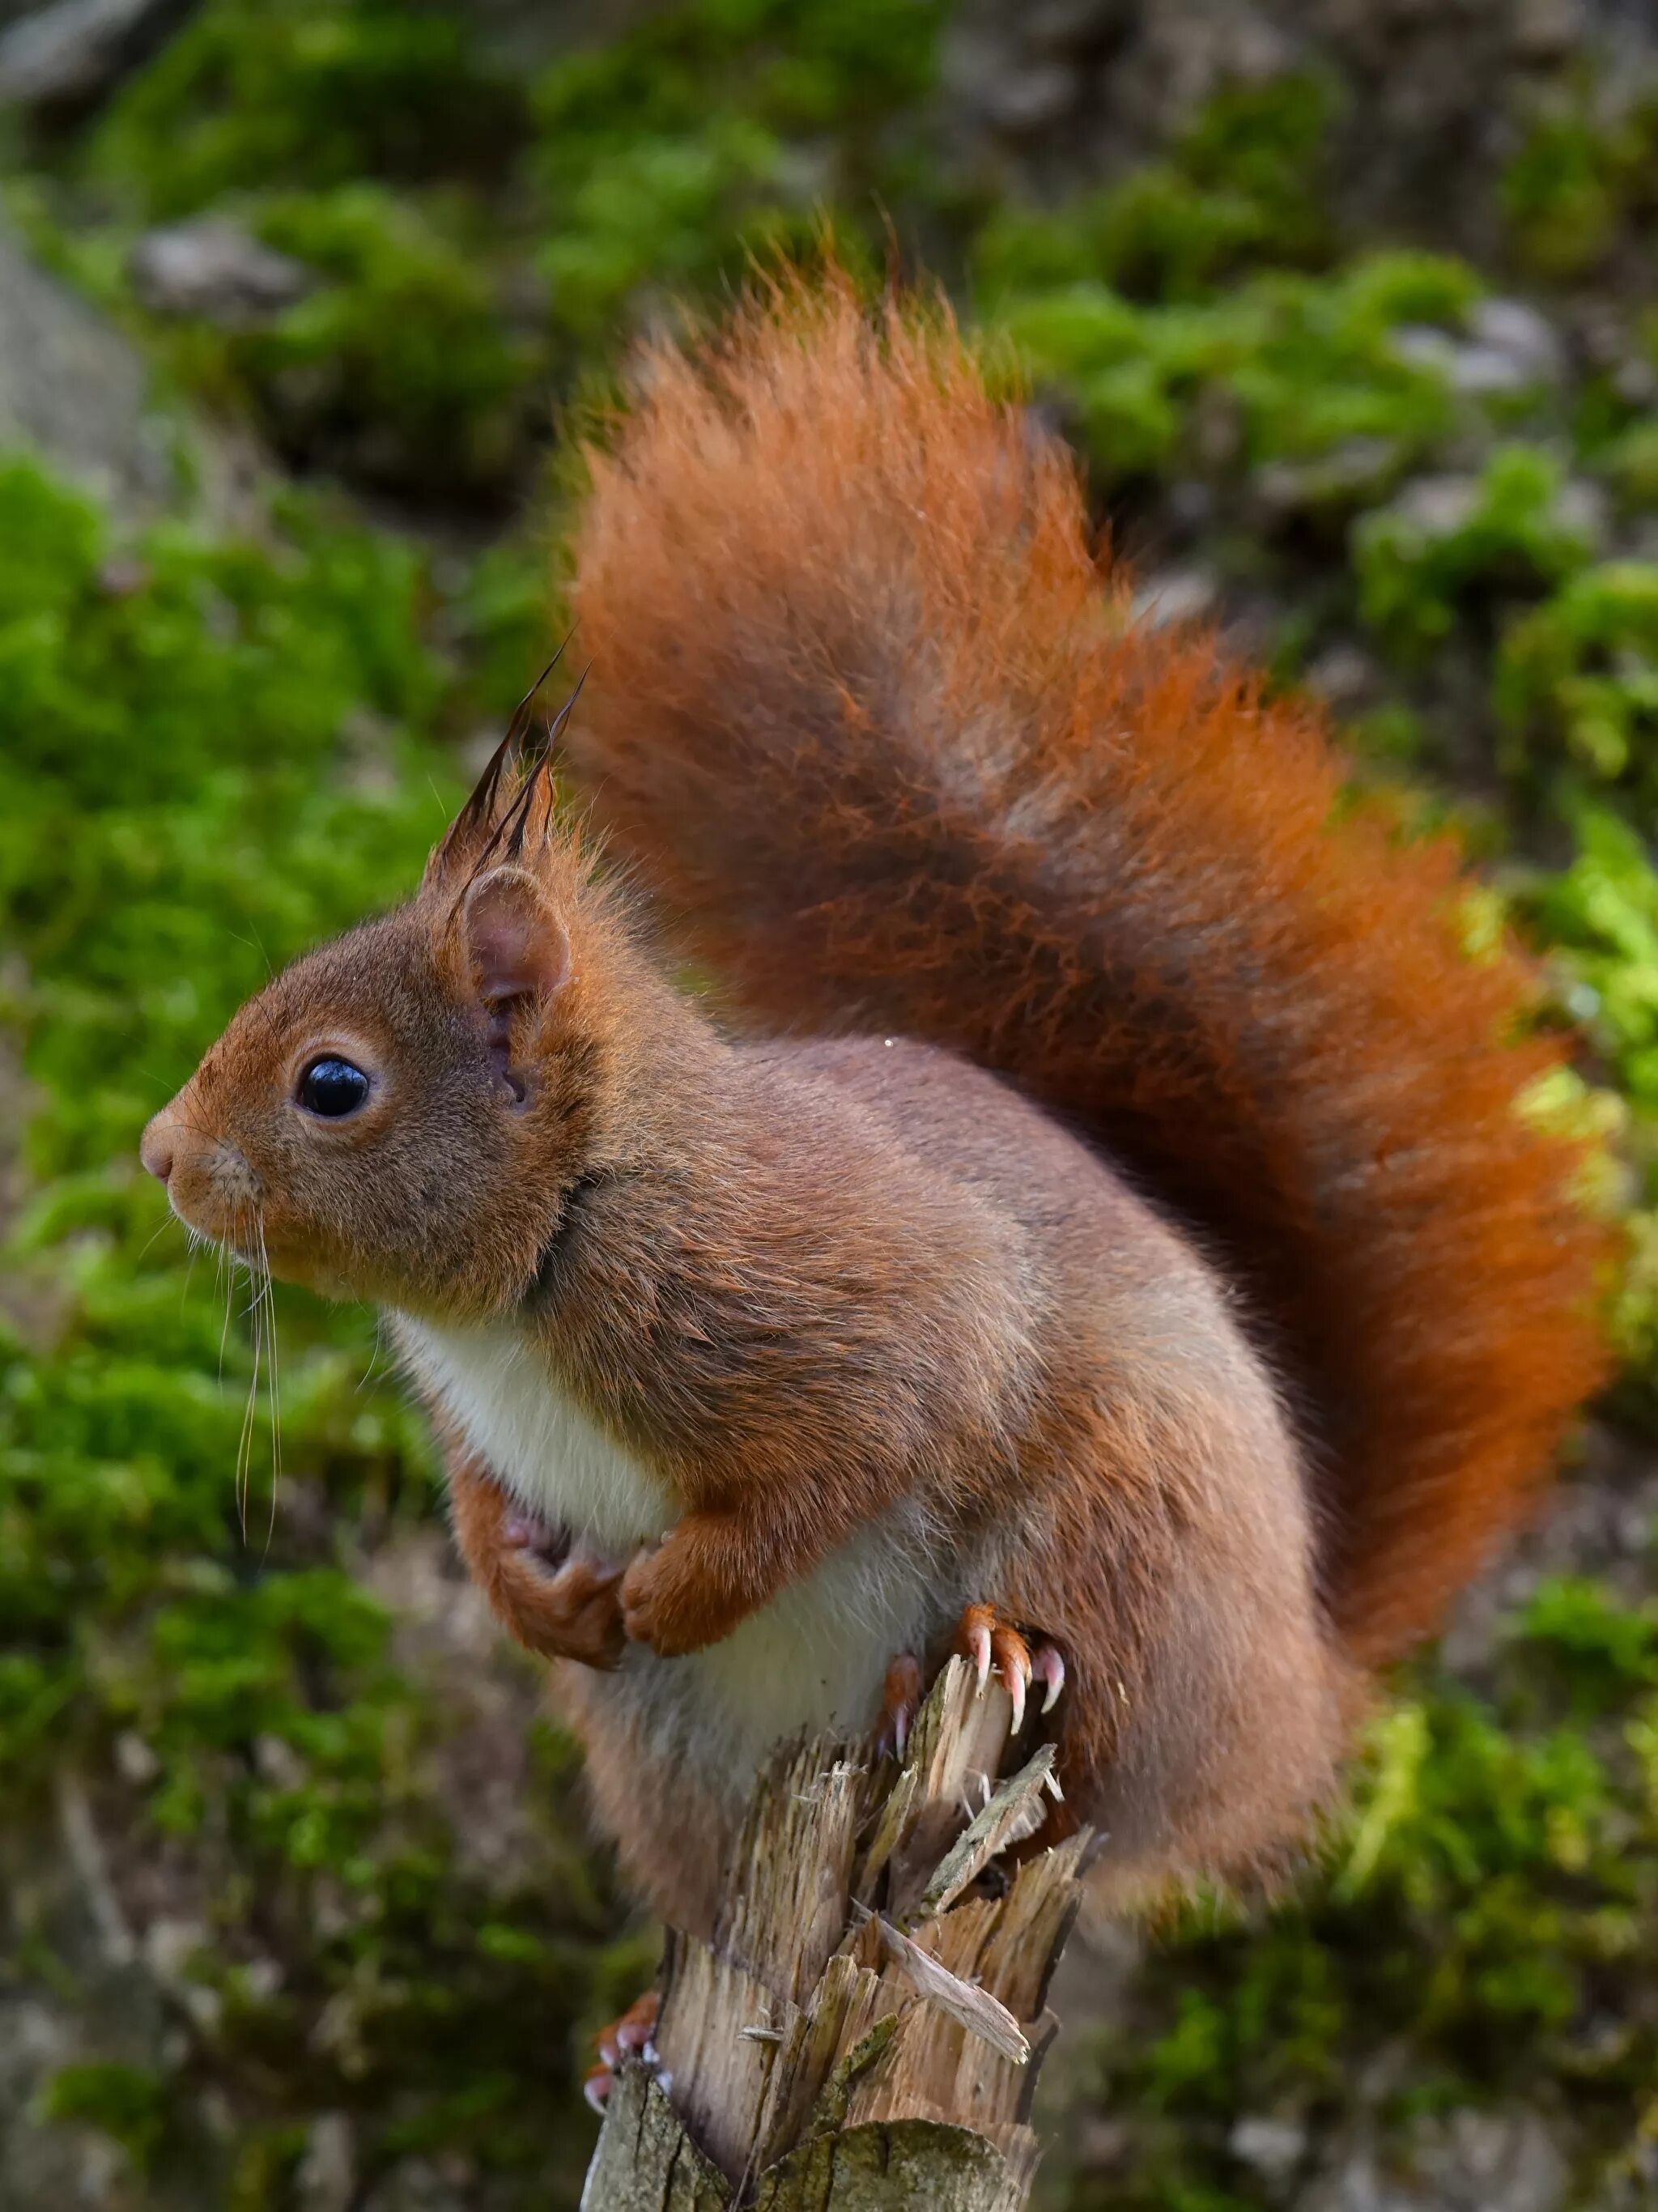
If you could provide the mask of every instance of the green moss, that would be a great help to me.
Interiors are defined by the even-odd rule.
[[[1476,945],[1516,916],[1544,945],[1613,1094],[1570,1079],[1540,1107],[1621,1130],[1637,1201],[1619,1307],[1620,1413],[1650,1427],[1658,1400],[1658,881],[1652,866],[1650,574],[1591,545],[1568,482],[1588,470],[1613,488],[1615,529],[1655,501],[1649,428],[1606,377],[1514,398],[1455,392],[1436,342],[1465,337],[1488,276],[1445,256],[1333,234],[1327,175],[1340,95],[1305,75],[1224,88],[1154,162],[1106,191],[1038,208],[950,169],[932,106],[946,0],[682,0],[530,75],[494,63],[468,10],[366,0],[205,0],[161,58],[12,193],[41,239],[197,388],[253,418],[288,458],[420,497],[548,494],[548,515],[471,560],[437,559],[298,501],[261,548],[161,528],[135,546],[31,462],[0,465],[0,924],[18,959],[0,973],[0,1011],[40,1101],[27,1136],[29,1197],[8,1255],[27,1331],[0,1337],[0,1761],[27,1808],[68,1754],[112,1793],[112,1823],[188,1875],[205,1936],[179,1972],[204,2002],[186,2060],[136,2071],[98,2045],[48,2093],[50,2111],[112,2136],[160,2179],[185,2154],[201,2082],[227,2100],[236,2139],[214,2171],[236,2207],[288,2205],[315,2115],[350,2116],[365,2198],[404,2154],[459,2157],[490,2205],[573,2202],[586,2136],[568,2092],[582,2033],[630,1999],[653,1965],[574,1817],[575,1753],[540,1730],[522,1796],[535,1838],[522,1880],[481,1880],[436,1776],[456,1723],[394,1644],[362,1556],[432,1510],[428,1446],[395,1388],[361,1382],[374,1350],[364,1320],[281,1297],[285,1498],[271,1519],[267,1382],[204,1268],[191,1275],[131,1157],[141,1122],[270,963],[406,889],[458,784],[449,739],[490,726],[544,657],[560,498],[539,447],[556,416],[609,391],[633,334],[719,297],[757,250],[811,241],[826,213],[854,258],[878,265],[890,220],[903,260],[972,270],[969,308],[998,368],[1021,356],[1134,541],[1246,583],[1280,637],[1279,678],[1363,641],[1362,751],[1394,775],[1454,763],[1460,784],[1408,793],[1404,821],[1479,805],[1483,850],[1530,852],[1516,890],[1469,911]],[[1657,1932],[1658,1704],[1651,1610],[1563,1581],[1512,1620],[1471,1689],[1424,1669],[1375,1731],[1360,1806],[1315,1879],[1267,1913],[1206,1902],[1171,1929],[1103,2060],[1099,2095],[1127,2148],[1070,2201],[1121,2211],[1260,2207],[1274,2195],[1228,2148],[1240,2112],[1406,2132],[1420,2116],[1486,2097],[1571,2106],[1592,2191],[1634,2159],[1658,2063],[1644,1992]],[[1649,123],[1564,106],[1537,125],[1503,187],[1518,253],[1556,273],[1639,256]],[[261,327],[160,325],[132,309],[125,255],[146,224],[204,210],[235,218],[317,273],[311,295]],[[114,1740],[139,1744],[143,1782],[117,1778]],[[27,1955],[68,1985],[40,1928]],[[1424,503],[1422,473],[1472,489]]]
[[[1199,297],[1224,280],[1266,263],[1317,262],[1331,247],[1321,172],[1326,134],[1337,99],[1332,88],[1317,77],[1293,75],[1260,85],[1228,88],[1210,100],[1163,161],[1149,164],[1113,188],[1049,211],[1012,204],[995,210],[978,234],[973,257],[980,296],[989,304],[1052,286],[1097,280],[1133,299],[1164,301]]]
[[[1535,884],[1526,902],[1536,927],[1568,957],[1580,988],[1575,1003],[1611,1064],[1619,1089],[1644,1116],[1658,1114],[1658,878],[1641,836],[1605,805],[1577,803],[1572,813],[1576,853],[1568,867]]]
[[[1582,276],[1606,260],[1633,220],[1652,211],[1654,162],[1658,157],[1658,104],[1649,101],[1607,112],[1607,93],[1587,88],[1543,107],[1531,120],[1522,143],[1503,174],[1500,198],[1515,252],[1527,266],[1541,276],[1558,279]]]
[[[1389,647],[1406,659],[1419,658],[1461,623],[1491,620],[1504,606],[1532,598],[1583,565],[1592,550],[1591,528],[1562,502],[1564,473],[1558,461],[1541,448],[1509,445],[1492,454],[1476,483],[1448,486],[1447,501],[1429,511],[1420,502],[1381,510],[1362,520],[1354,536],[1354,565],[1363,617]]]
[[[513,332],[501,315],[489,264],[456,219],[439,224],[408,200],[361,183],[324,195],[274,197],[259,205],[257,227],[264,240],[319,272],[319,288],[266,326],[211,337],[228,375],[241,384],[276,445],[302,461],[336,459],[355,473],[436,496],[507,487],[525,441],[534,381],[545,367],[543,349],[529,331]]]
[[[298,186],[327,187],[365,178],[404,180],[499,176],[528,133],[529,111],[522,88],[507,70],[486,64],[461,10],[399,5],[397,0],[211,0],[124,92],[87,143],[80,162],[91,183],[155,221],[191,214],[230,194]]]
[[[537,1843],[520,1887],[483,1892],[459,1859],[451,1814],[432,1778],[454,1719],[391,1657],[386,1613],[354,1574],[359,1525],[409,1523],[429,1505],[429,1449],[398,1389],[364,1382],[374,1348],[365,1317],[282,1298],[283,1502],[270,1488],[270,1389],[208,1269],[195,1270],[133,1159],[138,1130],[236,1003],[279,961],[407,889],[459,787],[440,731],[476,709],[427,636],[443,608],[414,552],[295,503],[280,544],[211,543],[171,526],[119,548],[86,500],[15,458],[0,467],[0,915],[23,973],[13,987],[27,1073],[49,1105],[30,1127],[31,1198],[8,1257],[35,1285],[39,1337],[0,1342],[0,1607],[9,1628],[0,1683],[0,1751],[14,1807],[27,1807],[66,1753],[103,1773],[117,1733],[143,1745],[146,1780],[126,1790],[123,1818],[151,1848],[189,1855],[204,1944],[182,1971],[211,1999],[191,2050],[236,2111],[243,2149],[231,2197],[257,2204],[294,2162],[309,2113],[343,2107],[359,2116],[369,2169],[414,2140],[440,2142],[546,2197],[550,2161],[568,2185],[586,2138],[569,2076],[593,1989],[640,1962],[636,1944],[605,1965],[616,1907],[545,1787],[525,1814]],[[109,2132],[161,2172],[175,2155],[171,2076],[139,2076],[112,2058],[59,2075],[46,2110]],[[568,1776],[568,1747],[548,1746],[542,1766]]]
[[[756,250],[811,245],[827,207],[838,204],[837,233],[848,252],[872,232],[871,196],[902,200],[913,180],[915,155],[891,136],[892,124],[932,82],[944,7],[936,0],[695,0],[647,20],[624,39],[553,64],[535,89],[537,143],[529,165],[545,212],[546,235],[536,258],[549,287],[553,327],[567,347],[604,350],[643,287],[702,290],[737,273]]]
[[[1353,2100],[1355,2077],[1405,2049],[1412,2053],[1411,2081],[1381,2106],[1400,2129],[1436,2110],[1510,2096],[1533,2106],[1551,2077],[1568,2082],[1578,2118],[1609,2167],[1632,2143],[1629,2099],[1655,2054],[1646,2031],[1598,2045],[1590,2030],[1596,2010],[1637,1987],[1658,1919],[1651,1856],[1658,1807],[1647,1782],[1654,1711],[1655,1624],[1650,1607],[1621,1607],[1594,1586],[1563,1580],[1544,1585],[1510,1632],[1496,1710],[1430,1674],[1374,1730],[1368,1775],[1352,1819],[1330,1844],[1328,1878],[1264,1918],[1206,1904],[1174,1929],[1129,2026],[1102,2045],[1099,2092],[1105,2110],[1128,2119],[1131,2148],[1106,2194],[1081,2190],[1073,2202],[1127,2209],[1227,2196],[1252,2207],[1277,2200],[1230,2148],[1230,2117],[1266,2112],[1327,2119]]]
[[[151,2167],[168,2132],[169,2089],[164,2076],[134,2067],[112,2063],[81,2064],[60,2069],[52,2079],[39,2105],[46,2118],[90,2126],[121,2145],[141,2175]]]
[[[1599,458],[1601,465],[1626,504],[1639,510],[1658,510],[1658,421],[1645,418],[1627,427],[1606,442]]]
[[[1623,787],[1649,823],[1658,818],[1658,564],[1625,562],[1601,564],[1580,572],[1506,635],[1494,665],[1497,708],[1510,735],[1509,766],[1531,773],[1561,759],[1596,782]]]
[[[1451,428],[1455,413],[1443,374],[1401,354],[1393,336],[1403,325],[1458,321],[1479,293],[1478,281],[1461,265],[1424,255],[1387,254],[1359,260],[1325,279],[1279,273],[1261,276],[1224,298],[1187,307],[1140,307],[1093,277],[1002,301],[993,319],[1017,347],[1039,383],[1060,386],[1073,405],[1090,451],[1107,483],[1144,471],[1242,470],[1272,463],[1317,464],[1365,448],[1363,470],[1356,480],[1345,467],[1331,477],[1331,495],[1338,499],[1393,479]]]
[[[422,495],[496,497],[523,483],[559,398],[625,341],[664,290],[704,292],[739,274],[755,252],[809,246],[830,212],[847,255],[879,239],[878,209],[914,197],[921,161],[903,115],[932,79],[943,0],[696,1],[648,15],[623,37],[554,62],[532,79],[486,59],[477,25],[459,8],[394,8],[386,0],[210,0],[155,64],[123,93],[86,143],[61,156],[51,217],[62,229],[61,253],[106,297],[124,295],[126,248],[146,224],[209,209],[234,214],[328,280],[300,306],[252,330],[191,324],[168,349],[185,380],[214,398],[249,405],[286,457]]]

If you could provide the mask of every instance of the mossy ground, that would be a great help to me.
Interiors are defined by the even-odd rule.
[[[12,1801],[60,1820],[70,1776],[136,1899],[162,1868],[191,1940],[167,1969],[173,2025],[150,2052],[116,2047],[95,2018],[39,2099],[36,2120],[108,2135],[158,2203],[197,2175],[207,2202],[299,2204],[322,2130],[345,2118],[358,2203],[418,2166],[468,2204],[574,2203],[586,2132],[571,2087],[580,2028],[624,2000],[649,1951],[583,1840],[569,1747],[541,1727],[513,1790],[533,1811],[505,1860],[481,1848],[454,1761],[484,1724],[391,1601],[399,1560],[438,1557],[431,1456],[360,1316],[277,1293],[283,1490],[272,1511],[268,1408],[237,1286],[189,1258],[133,1160],[137,1130],[265,969],[404,889],[464,781],[458,757],[538,664],[560,418],[610,385],[633,332],[722,293],[756,252],[812,248],[826,215],[853,260],[925,259],[1075,441],[1118,535],[1235,617],[1284,684],[1310,679],[1347,708],[1361,775],[1465,826],[1494,884],[1484,924],[1514,919],[1552,953],[1562,1007],[1587,1025],[1586,1079],[1568,1104],[1617,1137],[1633,1232],[1609,1458],[1637,1469],[1658,1407],[1658,311],[1631,297],[1653,126],[1638,106],[1602,131],[1581,91],[1530,124],[1503,189],[1508,263],[1477,270],[1418,241],[1343,237],[1324,211],[1327,125],[1350,93],[1312,71],[1221,93],[1151,165],[1108,188],[1038,206],[953,154],[938,118],[941,0],[689,0],[604,43],[525,68],[495,52],[462,11],[365,0],[208,0],[166,51],[98,117],[11,146],[11,201],[40,247],[144,334],[163,375],[252,422],[295,470],[405,501],[421,531],[367,526],[338,492],[296,490],[257,546],[167,524],[133,540],[31,459],[0,464],[0,993],[30,1105],[0,1345],[0,1758]],[[1582,2203],[1636,2203],[1658,2133],[1658,1632],[1642,1521],[1551,1554],[1455,1668],[1426,1664],[1402,1686],[1325,1873],[1272,1912],[1194,1911],[1168,1936],[1100,2050],[1093,2094],[1119,2132],[1054,2185],[1077,2206],[1240,2209],[1290,2190],[1238,2152],[1239,2116],[1287,2115],[1320,2149],[1363,2126],[1402,2145],[1438,2113],[1517,2098],[1560,2119]],[[234,330],[146,313],[123,272],[144,227],[212,210],[306,263],[316,281],[296,306]],[[1615,271],[1626,346],[1617,367],[1581,349],[1492,373],[1491,301]],[[11,1972],[73,2003],[73,1950],[19,1891]],[[521,1746],[528,1675],[477,1654]],[[1639,1500],[1638,1472],[1585,1489]]]

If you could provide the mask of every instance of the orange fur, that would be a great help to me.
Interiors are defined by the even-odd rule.
[[[1341,769],[1311,708],[1268,699],[1201,629],[1135,625],[1122,567],[1096,568],[1073,465],[1060,447],[993,398],[946,321],[891,307],[872,324],[845,283],[773,290],[698,359],[659,349],[611,451],[596,453],[577,545],[576,607],[593,672],[571,757],[601,821],[686,921],[690,943],[762,1024],[878,1024],[957,1048],[1084,1127],[1198,1230],[1248,1303],[1319,1465],[1326,1601],[1355,1656],[1383,1660],[1427,1628],[1525,1504],[1604,1361],[1592,1311],[1606,1238],[1565,1200],[1573,1154],[1516,1115],[1515,1095],[1563,1049],[1522,1032],[1536,977],[1513,947],[1476,963],[1456,944],[1457,857],[1445,842],[1401,848],[1378,819],[1336,814]]]
[[[448,1444],[457,1540],[501,1619],[556,1665],[561,1701],[587,1744],[596,1806],[659,1911],[706,1933],[756,1763],[780,1734],[875,1720],[891,1656],[939,1657],[967,1607],[1001,1654],[1057,1656],[1066,1686],[1050,1716],[1072,1812],[1108,1838],[1096,1879],[1124,1905],[1195,1875],[1272,1873],[1330,1796],[1372,1662],[1421,1631],[1521,1504],[1601,1364],[1591,1310],[1602,1237],[1565,1201],[1573,1153],[1515,1114],[1515,1094],[1561,1048],[1520,1037],[1535,978],[1513,949],[1477,963],[1456,948],[1455,856],[1336,813],[1339,768],[1307,709],[1268,703],[1200,632],[1136,629],[1121,573],[1094,568],[1071,464],[986,391],[948,325],[893,308],[874,325],[838,286],[776,291],[700,361],[659,353],[641,406],[593,466],[576,587],[594,671],[569,737],[595,808],[768,1036],[732,1036],[671,983],[617,881],[558,817],[527,706],[406,906],[297,962],[242,1011],[144,1138],[143,1157],[191,1224],[324,1290],[376,1298]],[[337,1116],[308,1098],[318,1060],[344,1055],[362,1079],[357,1103]],[[780,1036],[866,1022],[873,1035]]]

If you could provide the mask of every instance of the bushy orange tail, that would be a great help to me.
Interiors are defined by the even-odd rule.
[[[1428,1626],[1522,1504],[1603,1364],[1592,1312],[1605,1238],[1566,1202],[1571,1152],[1521,1121],[1515,1098],[1558,1048],[1517,1039],[1534,975],[1513,950],[1474,962],[1455,939],[1455,859],[1444,844],[1399,849],[1379,823],[1335,816],[1340,771],[1308,708],[1266,701],[1199,630],[1136,626],[1121,570],[1097,571],[1073,466],[1061,448],[993,398],[944,319],[892,308],[872,323],[846,285],[770,292],[700,360],[659,349],[611,450],[596,454],[576,550],[579,630],[595,662],[571,757],[602,820],[689,925],[694,946],[757,1017],[787,1028],[853,1021],[947,1042],[1077,1120],[1193,1224],[1229,1267],[1297,1398],[1322,1487],[1332,1615],[1363,1658],[1385,1658]]]

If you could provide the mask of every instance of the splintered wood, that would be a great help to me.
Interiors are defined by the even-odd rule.
[[[902,1771],[834,1737],[781,1753],[756,1788],[712,1947],[677,1934],[669,1939],[657,2045],[661,2075],[634,2064],[617,2081],[583,2196],[584,2212],[720,2212],[750,2204],[768,2212],[863,2212],[914,2206],[945,2212],[1015,2212],[1028,2193],[1038,2149],[1027,2120],[1037,2068],[1056,2025],[1045,2008],[1048,1981],[1078,1911],[1085,1832],[1011,1865],[1003,1855],[1035,1833],[1058,1794],[1048,1743],[1000,1784],[1011,1709],[998,1682],[979,1692],[966,1663],[952,1660],[920,1714]]]

